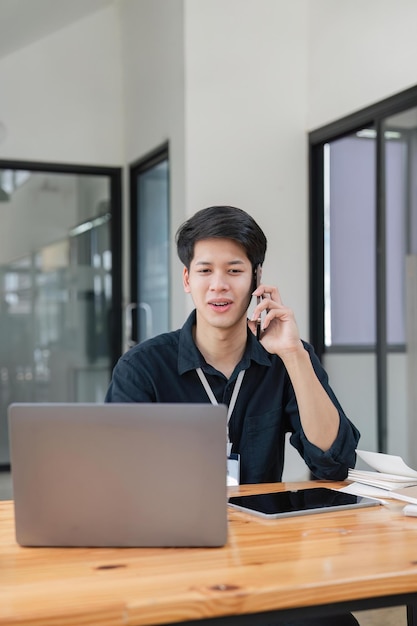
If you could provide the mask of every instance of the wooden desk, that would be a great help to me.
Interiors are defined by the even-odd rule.
[[[417,580],[417,519],[402,516],[397,503],[391,509],[384,506],[268,521],[236,511],[229,511],[229,538],[226,547],[202,549],[133,549],[22,548],[16,544],[14,536],[13,502],[0,502],[0,624],[67,626],[89,626],[150,625],[185,622],[190,626],[205,619],[210,623],[225,626],[238,623],[259,626],[276,621],[279,616],[309,615],[407,604],[409,624],[416,626]],[[306,486],[304,483],[248,486],[232,488],[231,492],[254,493]]]

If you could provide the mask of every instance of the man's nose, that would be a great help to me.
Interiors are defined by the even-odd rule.
[[[213,291],[223,291],[228,289],[228,282],[227,275],[224,274],[220,272],[217,272],[212,274],[212,278],[211,282],[210,287]]]

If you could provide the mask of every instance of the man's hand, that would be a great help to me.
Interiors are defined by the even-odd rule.
[[[310,358],[301,341],[298,328],[292,310],[283,305],[277,287],[261,285],[253,292],[253,296],[261,296],[261,300],[255,307],[252,318],[249,322],[249,328],[256,334],[256,321],[262,314],[266,315],[263,320],[260,342],[269,353],[278,355],[282,359],[291,380],[296,397],[302,426],[305,434],[309,441],[324,451],[328,450],[336,439],[339,427],[340,418],[337,410],[315,374]]]
[[[254,296],[261,297],[260,301],[256,306],[249,324],[251,331],[256,335],[256,320],[262,316],[261,338],[260,342],[267,351],[272,354],[276,354],[282,358],[291,353],[299,350],[304,349],[301,342],[298,327],[292,310],[282,304],[282,300],[277,287],[261,284],[253,293]]]

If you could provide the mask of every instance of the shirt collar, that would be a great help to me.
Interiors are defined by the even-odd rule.
[[[199,367],[203,368],[207,368],[207,363],[195,344],[192,331],[193,327],[196,323],[196,312],[194,309],[185,322],[180,331],[178,354],[178,372],[180,376],[188,371],[193,370]],[[238,369],[248,369],[252,361],[265,366],[271,366],[270,355],[257,340],[248,327],[248,336],[246,348]]]

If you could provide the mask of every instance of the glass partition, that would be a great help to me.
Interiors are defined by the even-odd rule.
[[[169,162],[168,147],[163,147],[137,163],[133,164],[130,170],[131,200],[131,289],[132,303],[128,305],[126,327],[132,326],[131,332],[127,332],[126,347],[145,340],[170,329],[169,301],[170,295],[169,276],[170,272],[169,255],[170,247],[169,236]]]
[[[111,180],[110,176],[43,172],[22,172],[3,169],[0,176],[2,191],[0,207],[0,464],[8,464],[7,407],[12,402],[90,402],[103,401],[114,357],[111,353],[111,335],[114,330],[113,260],[112,239]]]
[[[417,467],[417,453],[415,444],[417,433],[417,390],[416,386],[417,368],[417,106],[395,115],[387,117],[384,121],[386,232],[386,264],[387,282],[386,297],[387,319],[387,344],[402,344],[405,348],[405,359],[400,360],[398,355],[389,355],[388,364],[388,388],[392,390],[388,398],[388,430],[393,450],[406,449],[405,458],[412,467]]]
[[[413,87],[310,133],[310,259],[311,263],[310,312],[310,338],[337,388],[339,400],[362,432],[361,447],[399,455],[411,466],[417,466],[416,438],[417,434],[417,269],[417,87]]]

